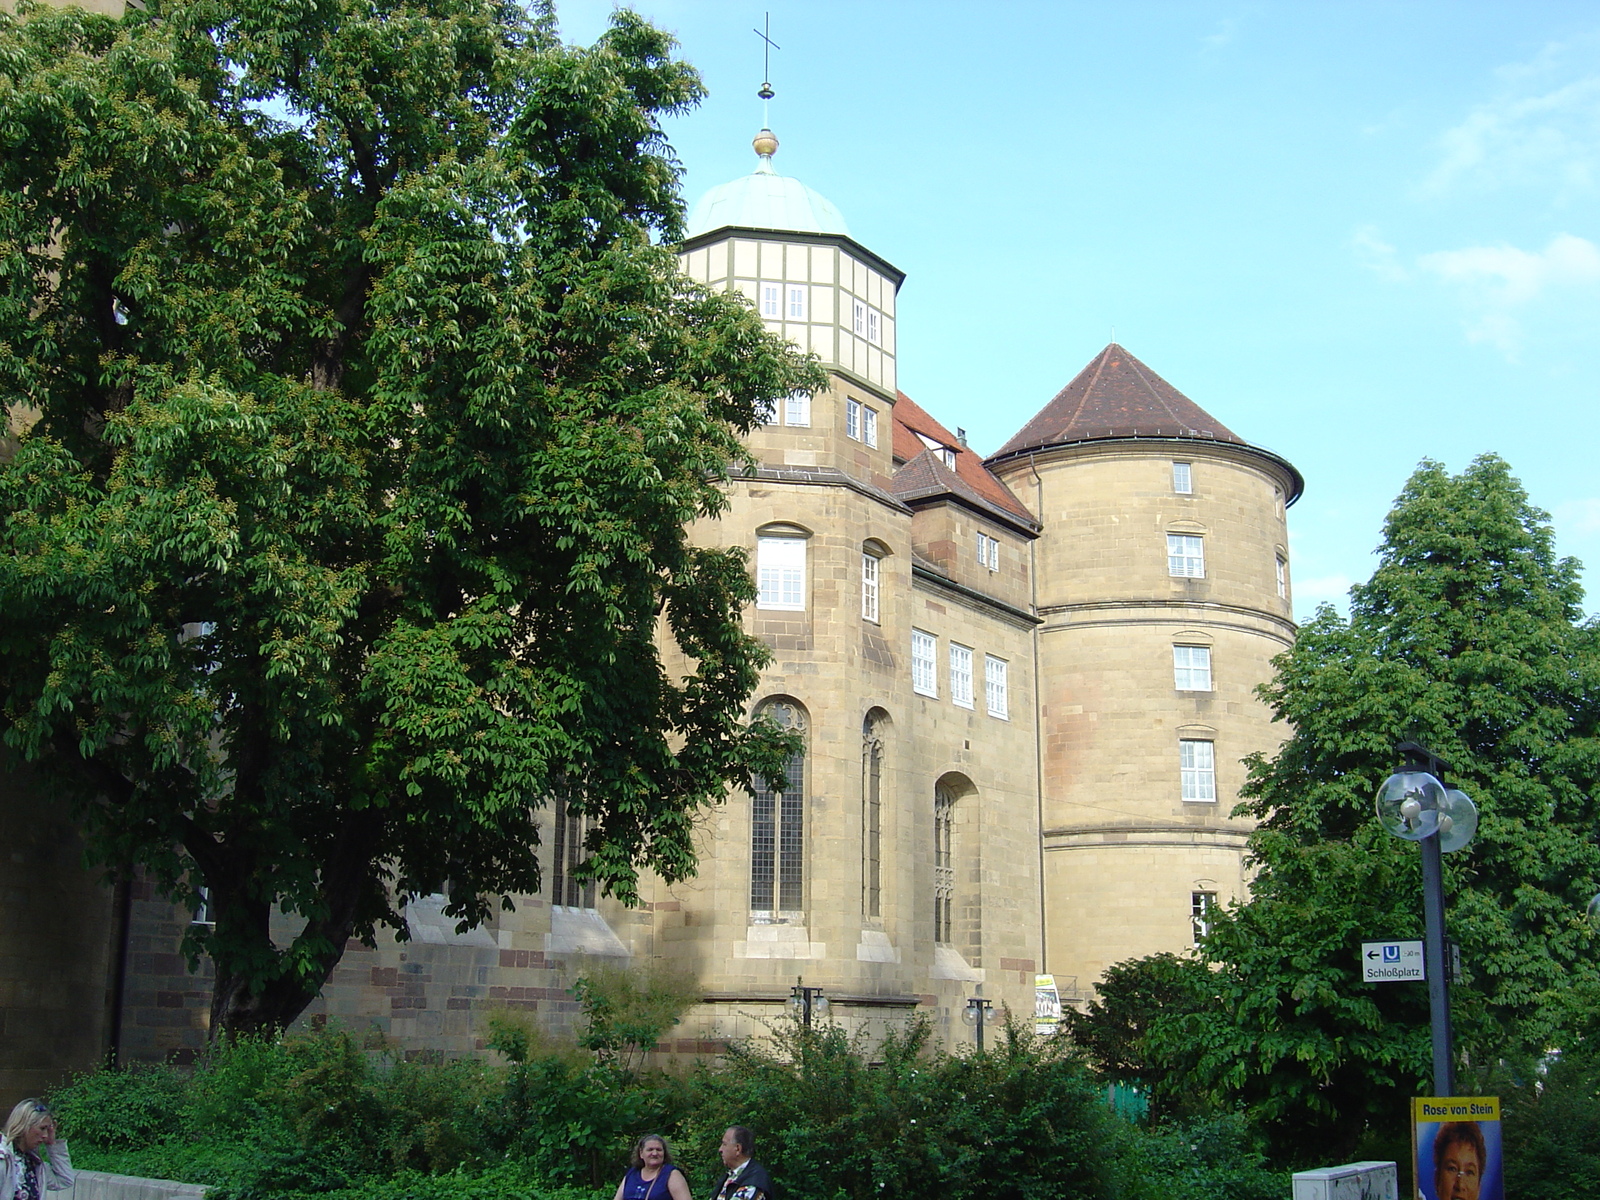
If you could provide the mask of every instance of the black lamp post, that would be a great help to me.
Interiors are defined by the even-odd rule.
[[[813,1014],[826,1015],[829,1008],[829,1003],[822,987],[808,987],[803,985],[803,977],[797,977],[797,982],[791,990],[791,996],[789,1003],[791,1010],[799,1014],[803,1027],[808,1029],[812,1026]]]
[[[981,1052],[984,1047],[984,1030],[987,1018],[992,1009],[991,1002],[979,997],[974,997],[967,1000],[963,1014],[963,1021],[975,1027],[976,1048]]]
[[[1402,769],[1385,780],[1376,798],[1376,812],[1387,833],[1421,843],[1425,929],[1424,961],[1429,993],[1435,1094],[1442,1097],[1454,1095],[1452,1036],[1445,959],[1445,907],[1441,854],[1461,849],[1470,842],[1477,828],[1477,810],[1472,800],[1461,791],[1446,788],[1440,779],[1449,765],[1418,743],[1404,741],[1396,749],[1405,759]]]

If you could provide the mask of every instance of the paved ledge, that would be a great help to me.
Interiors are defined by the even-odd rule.
[[[180,1200],[203,1200],[207,1190],[204,1185],[189,1184],[168,1180],[159,1180],[77,1169],[75,1187],[47,1193],[54,1200]]]

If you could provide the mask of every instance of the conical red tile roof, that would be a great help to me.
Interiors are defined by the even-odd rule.
[[[1041,448],[1081,441],[1138,436],[1192,438],[1248,445],[1117,343],[1110,344],[990,459]]]

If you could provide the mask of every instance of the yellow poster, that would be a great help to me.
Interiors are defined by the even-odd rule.
[[[1417,1200],[1504,1200],[1503,1155],[1498,1097],[1425,1097],[1412,1100],[1413,1157]]]

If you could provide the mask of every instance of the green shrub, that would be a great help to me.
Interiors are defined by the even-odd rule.
[[[1562,1200],[1587,1193],[1600,1175],[1600,1050],[1582,1044],[1545,1065],[1542,1075],[1529,1071],[1522,1086],[1502,1088],[1503,1130],[1506,1165],[1506,1193],[1522,1200]]]
[[[1242,1116],[1231,1115],[1185,1121],[1162,1127],[1125,1126],[1118,1144],[1119,1193],[1127,1200],[1280,1200],[1290,1192],[1290,1170],[1270,1167],[1258,1141]]]
[[[185,1086],[183,1079],[168,1067],[138,1065],[122,1071],[100,1070],[75,1076],[69,1083],[53,1091],[48,1099],[60,1123],[62,1133],[76,1144],[86,1140],[108,1149],[135,1148],[159,1142],[178,1132],[176,1124]]]
[[[770,1044],[733,1048],[727,1066],[699,1072],[694,1112],[681,1128],[680,1157],[699,1182],[710,1182],[718,1172],[703,1157],[727,1125],[749,1125],[759,1136],[758,1156],[771,1169],[779,1187],[816,1200],[879,1200],[882,1196],[993,1200],[1061,1194],[1083,1200],[1112,1196],[1111,1115],[1082,1067],[1060,1042],[1039,1040],[1020,1023],[1009,1019],[987,1054],[951,1055],[928,1052],[929,1026],[921,1020],[884,1043],[875,1062],[838,1026],[780,1028]]]

